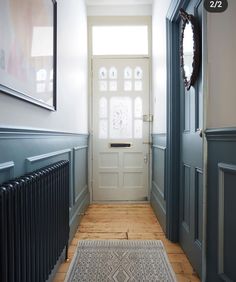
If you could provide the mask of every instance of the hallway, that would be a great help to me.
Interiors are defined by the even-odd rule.
[[[79,240],[107,240],[127,240],[118,242],[127,245],[131,244],[130,240],[162,240],[178,281],[187,282],[211,282],[236,281],[236,204],[236,90],[235,86],[236,46],[236,0],[213,1],[209,0],[37,0],[33,1],[0,0],[0,282],[64,282]],[[145,269],[149,269],[150,263],[146,260]],[[64,261],[68,246],[68,260]]]
[[[194,272],[188,260],[182,250],[179,244],[175,244],[166,239],[161,227],[154,214],[152,209],[149,204],[116,204],[112,205],[104,204],[91,204],[88,208],[74,237],[69,248],[69,261],[62,264],[59,269],[55,277],[54,282],[63,282],[75,251],[78,240],[85,239],[102,239],[107,240],[111,239],[124,240],[162,240],[163,244],[165,245],[169,260],[176,274],[178,281],[183,282],[196,282],[200,281]]]

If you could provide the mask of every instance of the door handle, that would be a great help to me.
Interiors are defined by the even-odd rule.
[[[199,135],[201,139],[203,137],[203,133],[202,129],[199,129]]]
[[[143,122],[153,122],[153,115],[151,114],[145,114],[147,115],[143,115]]]

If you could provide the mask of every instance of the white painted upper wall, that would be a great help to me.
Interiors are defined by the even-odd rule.
[[[150,16],[152,13],[152,4],[153,0],[86,0],[88,17],[89,16]]]
[[[235,84],[236,78],[236,73],[235,69],[236,63],[236,36],[235,32],[236,24],[236,0],[228,0],[229,7],[225,12],[217,14],[212,14],[208,13],[207,18],[207,33],[208,55],[208,102],[206,114],[207,121],[206,122],[207,128],[232,127],[236,127],[236,88]]]
[[[37,128],[60,131],[78,133],[88,133],[87,90],[87,18],[86,7],[83,0],[57,0],[57,31],[58,41],[57,50],[58,54],[57,65],[57,112],[52,112],[23,101],[17,99],[5,94],[0,93],[0,126],[8,127]]]
[[[121,6],[128,5],[142,5],[147,4],[151,5],[155,0],[87,0],[85,1],[88,6],[95,6],[93,5],[102,6],[107,6],[112,5],[116,6],[121,5]]]
[[[114,5],[105,5],[107,6],[99,5],[91,5],[87,7],[87,10],[88,16],[148,16],[152,15],[152,6],[147,4],[139,5],[116,5],[112,4]]]
[[[153,63],[152,68],[152,85],[153,107],[154,120],[153,125],[153,133],[166,133],[166,127],[167,121],[166,109],[167,87],[167,78],[166,55],[166,16],[171,0],[167,0],[163,1],[153,1],[152,27],[152,59]]]

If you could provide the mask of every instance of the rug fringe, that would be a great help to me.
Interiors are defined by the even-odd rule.
[[[118,243],[120,247],[121,246],[136,246],[138,245],[139,247],[143,245],[144,246],[152,246],[159,247],[164,249],[164,246],[162,241],[160,240],[79,240],[78,245],[79,246],[94,246],[94,242],[96,245],[97,246],[110,246],[114,245]]]

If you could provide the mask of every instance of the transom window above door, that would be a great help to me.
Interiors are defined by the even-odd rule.
[[[148,55],[149,51],[148,38],[148,25],[124,25],[120,26],[92,26],[92,55]]]

